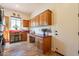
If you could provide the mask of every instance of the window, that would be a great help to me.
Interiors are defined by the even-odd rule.
[[[11,17],[10,22],[10,30],[20,30],[21,28],[21,24],[22,26],[21,22],[21,18],[19,18]]]

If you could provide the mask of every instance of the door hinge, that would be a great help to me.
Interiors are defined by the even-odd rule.
[[[78,12],[78,16],[79,18],[79,14]]]
[[[79,55],[79,51],[78,49],[78,53]]]

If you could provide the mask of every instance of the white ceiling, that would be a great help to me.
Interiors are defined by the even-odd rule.
[[[1,3],[0,5],[5,8],[6,8],[18,11],[25,13],[29,13],[30,15],[34,10],[35,12],[35,9],[39,8],[41,6],[46,5],[43,3]]]

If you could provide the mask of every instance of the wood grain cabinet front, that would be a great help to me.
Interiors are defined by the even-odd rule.
[[[47,25],[52,25],[52,12],[50,10],[46,10],[48,11],[44,12],[44,24]]]
[[[45,22],[44,18],[44,14],[42,14],[44,13],[40,14],[40,26],[45,25],[44,22]]]
[[[52,12],[49,10],[47,10],[41,14],[40,15],[41,25],[52,25]]]
[[[8,16],[3,17],[6,19],[4,19],[5,21],[5,30],[9,30],[10,26],[9,21],[10,21],[10,17]]]
[[[36,37],[36,45],[39,50],[44,54],[51,52],[51,44],[52,36],[45,36],[47,37],[39,38],[41,37]]]
[[[31,21],[31,27],[34,26],[35,26],[35,19],[34,17]]]
[[[45,54],[49,52],[51,52],[51,42],[52,36],[46,36],[48,37],[44,37],[43,40],[43,53]]]
[[[32,22],[31,26],[41,26],[48,25],[52,25],[53,22],[54,24],[54,20],[53,16],[55,15],[52,16],[53,13],[51,12],[53,11],[47,10],[38,15],[33,18],[31,24]]]
[[[28,20],[23,20],[23,27],[29,27],[30,25],[30,21]]]
[[[39,15],[35,17],[35,26],[39,26],[40,24],[40,16]]]
[[[21,41],[27,41],[27,32],[21,32]]]

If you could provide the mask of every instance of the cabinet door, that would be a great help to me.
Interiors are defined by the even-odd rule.
[[[27,41],[27,33],[26,32],[22,32],[21,35],[21,40],[23,41]]]
[[[23,20],[23,27],[29,27],[30,24],[28,23],[31,21],[27,20]]]
[[[52,16],[52,12],[48,10],[48,11],[45,12],[45,20],[47,25],[52,25],[52,20],[53,20]]]
[[[10,27],[9,20],[9,16],[5,16],[5,30],[9,30],[9,25]]]
[[[33,24],[32,26],[33,21],[32,23],[33,20],[31,18],[30,25],[32,28]]]
[[[48,14],[46,10],[43,14],[43,25],[48,25],[47,19],[48,21]]]
[[[43,38],[44,39],[43,42],[43,53],[46,53],[51,51],[51,42],[52,36],[48,36]]]
[[[35,26],[39,26],[40,24],[40,16],[38,16],[40,15],[36,16],[35,21]]]
[[[43,39],[40,39],[39,42],[40,45],[39,46],[42,51],[43,49]]]
[[[36,15],[35,20],[35,26],[38,26],[37,17]]]
[[[51,16],[52,12],[48,10],[40,14],[40,25],[51,25],[52,23],[52,14]]]
[[[32,21],[32,26],[35,26],[35,18],[33,18]]]
[[[38,20],[37,18],[38,26],[40,26],[40,15],[38,15]]]
[[[42,14],[44,13],[40,14],[40,25],[44,25],[44,14]]]
[[[44,15],[43,18],[43,24],[46,25],[52,25],[52,14],[51,16],[52,12],[48,10],[44,12],[43,15]]]
[[[29,27],[31,27],[31,18],[29,21]]]
[[[51,17],[53,17],[52,12],[49,10],[47,10],[45,11],[39,15],[33,18],[31,24],[32,22],[32,26],[39,26],[48,25],[52,25],[52,22],[55,22],[52,20],[55,20]]]
[[[38,50],[39,48],[42,53],[43,50],[43,38],[37,37],[36,38],[36,43]]]
[[[9,30],[3,32],[4,41],[6,42],[10,42],[10,34]]]
[[[31,22],[31,26],[34,26],[34,20],[32,18]]]

